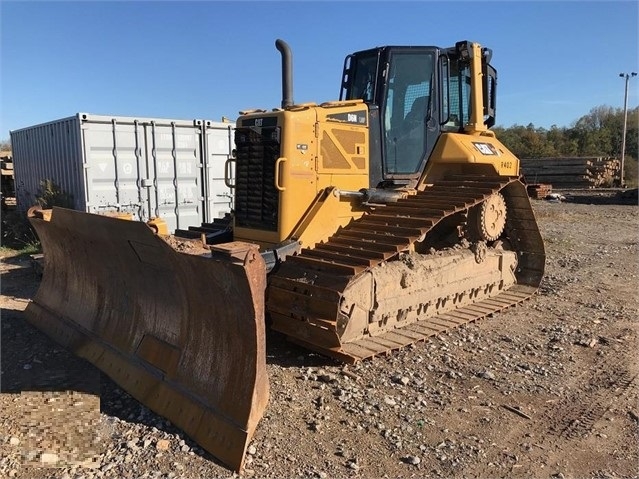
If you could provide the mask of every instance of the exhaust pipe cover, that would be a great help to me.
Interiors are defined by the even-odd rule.
[[[293,97],[293,85],[292,62],[292,52],[288,44],[284,41],[278,38],[275,43],[276,47],[282,56],[282,101],[281,105],[284,110],[294,104]]]

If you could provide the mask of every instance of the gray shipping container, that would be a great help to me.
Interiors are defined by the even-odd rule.
[[[93,213],[116,212],[132,212],[137,220],[145,221],[153,217],[161,217],[166,221],[171,232],[178,228],[185,229],[223,216],[232,209],[232,195],[224,180],[225,165],[233,147],[233,124],[203,120],[179,120],[105,116],[80,113],[74,116],[10,132],[14,160],[16,191],[18,209],[23,212],[36,203],[36,197],[41,194],[41,181],[50,179],[65,193],[71,195],[75,209]]]

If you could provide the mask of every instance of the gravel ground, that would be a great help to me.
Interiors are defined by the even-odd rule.
[[[271,391],[270,405],[254,436],[242,477],[378,478],[387,477],[492,477],[595,478],[639,477],[639,394],[636,363],[639,303],[638,254],[639,206],[614,204],[609,195],[572,195],[576,202],[553,203],[535,200],[533,204],[547,248],[547,269],[539,294],[520,306],[388,356],[347,367],[287,343],[278,333],[268,332],[267,359]],[[237,477],[170,424],[141,405],[92,366],[58,346],[24,321],[23,311],[39,283],[27,259],[7,257],[2,262],[0,436],[0,477],[107,478]]]

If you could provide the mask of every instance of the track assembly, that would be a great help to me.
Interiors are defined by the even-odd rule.
[[[535,221],[525,187],[517,178],[459,176],[437,182],[416,194],[389,205],[378,208],[339,230],[327,241],[288,259],[269,279],[267,307],[275,329],[285,334],[294,342],[346,362],[353,362],[397,349],[519,303],[534,294],[541,280],[545,258],[543,242]],[[481,233],[481,238],[472,238],[472,244],[457,237],[447,248],[432,248],[455,236],[455,231],[464,230]],[[488,242],[479,253],[477,243]],[[430,249],[436,254],[419,254]]]

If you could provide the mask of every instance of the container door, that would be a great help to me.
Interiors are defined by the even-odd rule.
[[[222,218],[225,214],[230,213],[233,207],[233,192],[225,183],[225,173],[226,163],[231,153],[233,146],[233,130],[234,124],[206,122],[204,145],[203,150],[206,156],[206,196],[205,200],[206,206],[206,221],[211,222],[216,218]],[[231,185],[234,181],[234,164],[230,162],[228,175]]]
[[[143,127],[136,121],[120,121],[114,118],[109,121],[86,120],[82,123],[84,156],[87,187],[87,211],[100,214],[115,211],[132,213],[136,219],[148,220],[148,211],[145,200],[146,192],[141,189],[141,178],[146,177],[146,167],[143,156],[144,142]]]
[[[167,223],[171,232],[177,228],[186,229],[190,226],[199,226],[203,220],[202,203],[203,199],[201,138],[202,134],[201,122],[197,120],[195,126],[186,122],[172,122],[168,124],[152,122],[146,126],[149,170],[153,183],[149,188],[152,216],[163,218]]]

